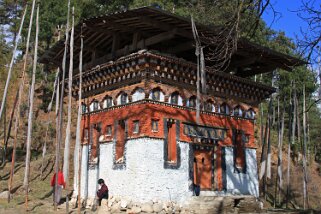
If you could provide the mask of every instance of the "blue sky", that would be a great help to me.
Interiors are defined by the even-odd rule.
[[[307,27],[307,26],[305,22],[299,17],[298,16],[296,11],[300,9],[301,3],[302,5],[301,0],[271,0],[271,2],[275,11],[277,12],[277,16],[273,22],[273,13],[271,9],[272,8],[268,8],[266,12],[263,14],[263,18],[266,22],[268,26],[269,26],[273,29],[279,31],[284,31],[286,35],[287,36],[293,39],[293,41],[296,41],[296,36],[297,36],[302,39],[301,31],[300,33],[300,29],[301,27],[304,31]]]

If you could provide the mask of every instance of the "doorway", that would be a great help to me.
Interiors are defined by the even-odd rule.
[[[194,180],[194,184],[199,185],[201,190],[213,190],[214,178],[213,160],[214,156],[214,151],[213,147],[209,147],[209,149],[196,149],[195,148],[193,157],[194,159],[193,164]]]

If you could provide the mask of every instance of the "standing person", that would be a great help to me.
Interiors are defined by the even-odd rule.
[[[98,201],[98,205],[101,206],[101,203],[102,199],[108,199],[108,188],[105,183],[103,179],[100,179],[98,180],[99,188],[97,192]]]
[[[53,199],[54,203],[57,203],[59,205],[61,199],[62,189],[65,188],[65,182],[63,174],[61,170],[61,168],[59,168],[58,173],[58,180],[57,191],[57,195],[55,195],[55,180],[56,174],[55,172],[51,180],[51,185],[53,188]]]

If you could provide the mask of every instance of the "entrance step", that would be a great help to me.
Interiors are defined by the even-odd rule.
[[[251,196],[228,196],[224,197],[220,196],[193,196],[185,202],[185,207],[192,213],[206,214],[206,213],[210,214],[221,213],[247,213],[251,212],[256,213],[260,213],[261,211],[259,204],[255,197]]]

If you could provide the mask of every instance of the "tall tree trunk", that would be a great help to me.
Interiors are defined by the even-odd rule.
[[[59,110],[59,114],[58,118],[59,122],[59,127],[57,137],[58,135],[58,139],[57,141],[58,143],[56,147],[56,151],[55,170],[56,175],[55,178],[55,194],[57,194],[58,172],[59,167],[60,151],[60,144],[62,137],[63,116],[63,104],[65,80],[66,60],[67,52],[68,48],[69,34],[69,26],[70,6],[70,0],[68,0],[67,19],[65,41],[64,53],[62,65],[62,73],[61,88],[60,93]],[[57,211],[57,204],[55,201],[54,206],[55,211]]]
[[[78,188],[78,213],[80,214],[81,208],[81,185],[81,167],[82,157],[81,136],[81,123],[82,103],[82,70],[83,50],[83,43],[82,28],[81,31],[81,44],[79,58],[79,89],[78,96],[79,94],[78,101],[78,107],[77,122],[76,139],[75,152],[74,157],[78,157],[74,159],[75,163],[74,164],[75,171],[75,175],[78,175],[75,178],[76,187]]]
[[[303,131],[304,135],[303,142],[303,172],[304,176],[303,183],[303,201],[304,209],[306,209],[307,193],[307,171],[306,154],[306,146],[307,142],[306,127],[306,114],[305,97],[305,84],[303,87]]]
[[[27,143],[26,164],[24,180],[25,193],[26,195],[25,199],[26,211],[28,208],[28,201],[29,181],[30,166],[31,148],[32,127],[33,111],[34,94],[35,86],[35,78],[37,66],[37,61],[38,43],[39,23],[39,2],[37,5],[36,24],[36,28],[35,47],[33,65],[32,79],[30,93],[30,101],[29,103],[30,105],[29,109],[28,122]]]
[[[200,72],[201,72],[200,49],[202,49],[200,42],[199,37],[195,24],[193,17],[191,17],[192,29],[196,47],[195,48],[195,53],[197,60],[197,78],[196,82],[197,90],[196,109],[196,123],[199,124],[200,120],[200,109],[201,95],[200,91],[201,89],[200,83],[201,79],[200,80],[201,76]]]
[[[64,166],[63,170],[67,189],[69,186],[69,162],[70,148],[71,122],[71,118],[72,90],[72,85],[73,65],[73,56],[74,36],[74,7],[72,7],[72,28],[70,42],[70,59],[69,68],[68,89],[68,93],[69,91],[68,98],[68,118],[66,132],[65,140],[64,161]],[[69,199],[68,192],[67,190],[66,199],[66,206],[67,214],[69,211]]]
[[[42,180],[43,176],[43,174],[44,168],[43,170],[44,164],[45,156],[47,148],[47,144],[48,134],[49,126],[51,121],[48,121],[47,127],[46,130],[45,138],[43,146],[42,155],[42,159],[41,170],[40,177]]]
[[[6,119],[6,105],[4,106],[4,110],[3,125],[3,142],[7,141],[6,140],[6,131],[7,133],[6,126],[7,128]],[[3,151],[2,158],[2,164],[4,167],[6,160],[5,151]]]
[[[265,194],[265,198],[267,198],[267,193],[266,195],[268,185],[267,184],[267,178],[271,179],[271,130],[272,122],[273,108],[274,110],[273,103],[273,96],[271,96],[270,101],[268,113],[268,117],[267,132],[268,130],[267,139],[267,157],[265,175],[264,179],[264,183],[265,187],[264,188]]]
[[[277,101],[277,123],[278,139],[278,150],[280,153],[280,96],[278,96]],[[277,173],[275,177],[276,177],[275,184],[274,202],[274,209],[276,206],[276,202],[278,186],[278,181],[279,175],[278,171],[279,163],[279,158],[278,160]],[[281,150],[282,152],[282,147]]]
[[[29,50],[30,38],[33,20],[34,10],[35,4],[35,0],[34,0],[32,4],[31,13],[29,23],[27,38],[26,44],[26,48],[24,57],[24,61],[22,73],[18,91],[17,110],[15,114],[15,119],[14,136],[14,140],[13,147],[11,164],[10,175],[8,186],[8,189],[10,193],[11,191],[14,173],[16,150],[18,134],[18,130],[20,118],[20,108],[23,90],[25,82],[25,76],[27,64]]]
[[[311,155],[310,157],[311,153],[310,155],[311,151],[310,136],[310,126],[309,119],[309,115],[308,113],[310,112],[306,112],[306,116],[307,122],[306,120],[307,126],[307,160],[310,161],[311,161]]]
[[[26,13],[27,11],[27,6],[26,4],[25,8],[21,21],[19,30],[18,35],[15,41],[14,49],[12,55],[11,61],[9,67],[9,69],[6,82],[5,87],[3,94],[1,106],[0,111],[0,122],[1,120],[3,111],[5,107],[7,94],[8,92],[9,85],[12,74],[12,70],[14,61],[16,54],[16,52],[20,37],[24,22]]]
[[[282,150],[283,146],[284,128],[285,109],[285,104],[286,100],[284,98],[283,105],[282,113],[280,137],[279,141],[280,143],[279,147],[278,160],[278,166],[279,184],[279,191],[278,189],[279,195],[279,205],[280,203],[280,193],[283,186],[283,154]]]
[[[297,140],[300,145],[300,146],[303,151],[303,144],[301,140],[301,129],[300,110],[297,96],[295,97],[296,113],[297,129]]]
[[[19,94],[19,90],[18,89],[15,97],[14,104],[12,108],[12,112],[11,112],[8,128],[7,134],[5,129],[4,136],[5,139],[4,144],[4,155],[3,155],[5,159],[3,160],[6,160],[7,151],[8,143],[9,139],[11,135],[11,131],[13,120],[15,113],[17,103]],[[3,163],[3,167],[4,165],[6,161],[4,161]],[[5,114],[6,116],[6,111]]]
[[[290,172],[291,154],[291,144],[294,145],[295,141],[295,136],[296,118],[296,109],[295,100],[296,94],[295,81],[293,84],[293,95],[291,99],[290,97],[290,105],[293,106],[293,110],[292,108],[291,111],[289,115],[291,115],[292,121],[292,125],[289,143],[288,148],[288,158],[287,175],[287,192],[286,203],[286,207],[288,207],[289,196],[290,190]]]
[[[260,164],[261,164],[260,169],[259,179],[261,180],[263,177],[264,175],[263,184],[263,195],[265,198],[266,194],[266,188],[267,188],[266,184],[267,180],[266,181],[267,167],[267,160],[268,152],[266,146],[269,147],[268,143],[269,139],[269,130],[271,121],[272,105],[272,97],[270,97],[270,101],[269,104],[265,130],[263,143],[262,146],[262,150]]]

